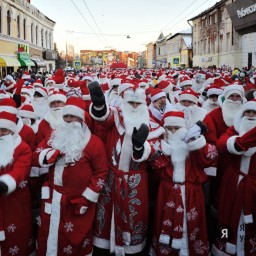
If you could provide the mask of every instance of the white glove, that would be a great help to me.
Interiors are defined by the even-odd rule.
[[[188,143],[190,139],[195,138],[195,139],[199,137],[201,134],[201,127],[198,125],[196,124],[194,125],[189,129],[187,134],[185,138],[185,142]]]

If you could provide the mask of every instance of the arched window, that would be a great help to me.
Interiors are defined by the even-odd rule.
[[[41,29],[41,46],[44,47],[44,38],[43,29]]]
[[[26,21],[24,18],[23,22],[23,26],[24,36],[24,40],[26,40]]]
[[[36,26],[35,34],[36,40],[36,46],[38,43],[38,26]]]
[[[7,35],[10,35],[11,33],[11,13],[9,9],[7,12]]]
[[[0,5],[0,33],[2,33],[2,8]]]
[[[17,37],[20,38],[20,17],[18,14],[17,19]]]
[[[48,35],[46,30],[45,35],[45,48],[47,48],[48,44]]]
[[[34,27],[32,22],[31,27],[31,43],[35,43],[33,42],[34,40]]]
[[[51,40],[51,33],[49,33],[49,49],[51,50],[52,43]]]

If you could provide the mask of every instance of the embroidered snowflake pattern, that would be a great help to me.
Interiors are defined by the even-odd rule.
[[[9,248],[9,254],[13,255],[17,255],[19,250],[19,249],[16,245],[13,247]]]
[[[204,245],[204,243],[200,240],[197,241],[196,240],[193,246],[195,250],[196,254],[200,255],[204,255],[208,249],[208,247]]]
[[[168,219],[164,221],[163,220],[163,225],[166,226],[171,227],[172,226],[172,222]]]
[[[25,180],[21,182],[20,181],[19,186],[21,188],[25,188],[27,185],[28,181]]]
[[[90,245],[90,240],[89,239],[85,239],[82,246],[84,249],[89,243]]]
[[[73,227],[74,227],[73,223],[69,222],[68,222],[66,223],[65,223],[64,227],[66,230],[66,232],[72,232],[73,231]]]
[[[190,234],[190,239],[191,241],[195,241],[196,239],[197,233],[199,232],[199,228],[194,228],[193,232]]]
[[[179,205],[176,210],[177,213],[181,213],[185,211],[184,210],[181,205]]]
[[[12,224],[8,226],[7,229],[9,233],[11,233],[15,232],[16,226],[13,224]]]
[[[187,219],[188,221],[192,221],[195,220],[198,215],[198,212],[197,212],[195,207],[193,208],[188,212],[187,213]]]
[[[208,150],[207,155],[206,157],[212,159],[214,159],[217,155],[218,153],[216,149],[216,146],[214,145],[209,144],[208,146]]]
[[[104,180],[100,178],[99,178],[96,184],[96,186],[101,188],[102,189],[104,184]]]
[[[251,248],[250,253],[252,253],[256,251],[256,244],[255,240],[251,239],[249,240],[252,246],[252,250]]]
[[[182,228],[179,224],[178,226],[174,228],[174,231],[179,232],[183,232],[183,226]]]
[[[42,152],[43,150],[43,148],[37,148],[35,152],[38,153]]]
[[[39,216],[37,217],[36,218],[36,222],[38,226],[41,226],[41,217]]]
[[[175,208],[175,204],[174,201],[171,201],[166,203],[166,207]]]
[[[70,245],[66,246],[68,247],[64,247],[63,252],[68,255],[72,254],[72,246]]]

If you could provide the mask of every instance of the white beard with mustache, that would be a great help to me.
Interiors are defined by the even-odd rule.
[[[202,108],[206,109],[208,113],[219,106],[219,105],[218,101],[214,102],[213,100],[209,99],[208,99],[203,103]]]
[[[42,97],[40,98],[34,98],[31,102],[33,106],[36,116],[38,116],[41,120],[44,116],[48,111],[49,110],[48,101],[46,100]]]
[[[44,117],[44,118],[50,125],[52,129],[56,129],[60,124],[64,123],[63,117],[62,112],[63,114],[63,107],[60,107],[56,108],[50,108],[49,110]]]
[[[0,160],[0,167],[5,167],[9,164],[12,164],[13,160],[13,156],[15,148],[14,141],[15,138],[14,135],[9,134],[0,137],[0,147],[2,150],[1,149]]]
[[[240,126],[239,129],[239,136],[242,136],[243,135],[256,126],[256,117],[253,117],[243,116],[241,120]]]
[[[133,132],[134,127],[136,127],[138,130],[143,122],[144,123],[148,126],[149,126],[149,113],[148,108],[145,104],[141,104],[135,108],[131,105],[130,104],[125,102],[120,107],[122,111],[123,118],[125,127],[125,131],[126,135],[131,136]]]
[[[69,123],[65,122],[61,124],[60,124],[52,134],[50,139],[48,143],[52,148],[60,150],[63,154],[65,154],[66,163],[71,163],[79,160],[83,155],[83,151],[85,147],[87,142],[86,137],[86,126],[82,125],[78,122],[73,122]]]
[[[242,102],[240,101],[234,101],[229,99],[225,99],[225,100],[222,105],[222,113],[225,124],[229,127],[233,125],[234,125],[234,118],[237,113],[241,110],[242,106]]]

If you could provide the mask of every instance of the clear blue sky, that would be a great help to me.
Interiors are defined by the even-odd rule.
[[[122,51],[142,51],[146,49],[144,45],[157,40],[161,30],[165,36],[171,33],[176,33],[189,27],[187,20],[197,15],[215,4],[218,0],[121,0],[31,0],[31,4],[35,6],[38,10],[54,21],[56,22],[54,33],[54,42],[56,42],[59,50],[65,50],[66,43],[73,44],[77,53],[83,49],[99,50],[114,49]],[[130,36],[129,40],[126,35]]]

